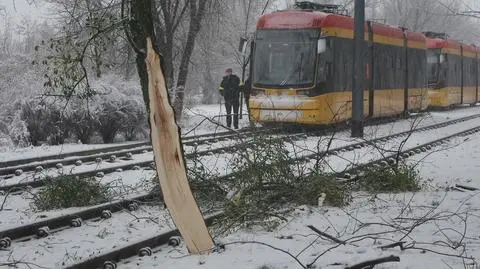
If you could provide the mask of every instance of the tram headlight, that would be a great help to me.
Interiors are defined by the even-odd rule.
[[[298,95],[305,96],[311,96],[311,91],[309,90],[298,90],[297,93]]]

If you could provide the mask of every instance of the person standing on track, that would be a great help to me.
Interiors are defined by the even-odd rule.
[[[238,116],[239,108],[239,95],[241,86],[239,77],[234,74],[232,68],[228,68],[225,72],[225,76],[224,76],[220,85],[219,90],[220,94],[224,97],[226,110],[227,115],[226,118],[227,127],[231,128],[232,118],[231,120],[232,107],[233,109],[233,124],[235,129],[238,129],[238,122],[239,114]]]

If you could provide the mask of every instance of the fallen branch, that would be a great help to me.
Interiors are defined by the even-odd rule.
[[[471,191],[476,191],[480,190],[480,189],[473,187],[463,185],[457,184],[456,183],[455,187]]]
[[[18,268],[18,265],[24,265],[29,268],[38,267],[36,268],[49,269],[46,267],[44,267],[37,264],[28,262],[20,261],[13,261],[11,262],[4,262],[0,263],[0,267],[7,266],[5,267],[9,267]]]
[[[403,241],[399,242],[398,242],[391,244],[383,246],[378,247],[383,250],[397,247],[400,247],[401,250],[405,250],[404,245],[406,242]]]
[[[320,236],[325,237],[336,243],[344,245],[346,245],[346,242],[334,237],[319,230],[313,226],[311,225],[306,226],[311,229],[313,231],[320,235]]]
[[[0,211],[3,211],[4,210],[4,206],[7,200],[7,199],[11,193],[18,191],[26,190],[24,188],[16,187],[15,187],[11,189],[6,193],[2,203],[0,207]]]
[[[346,269],[355,269],[372,268],[376,265],[391,262],[400,262],[400,257],[391,255],[393,256],[391,256],[363,262],[349,267],[344,268]]]

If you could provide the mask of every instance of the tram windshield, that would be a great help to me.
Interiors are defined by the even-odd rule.
[[[254,55],[253,78],[253,84],[258,86],[286,88],[296,86],[306,86],[313,85],[315,76],[315,68],[317,45],[320,29],[297,29],[293,30],[289,30],[261,30],[257,31],[256,41]]]

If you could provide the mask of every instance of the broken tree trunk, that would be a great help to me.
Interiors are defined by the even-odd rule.
[[[161,65],[161,58],[154,50],[152,44],[151,39],[147,37],[147,53],[146,62],[148,77],[148,82],[150,113],[151,135],[153,149],[158,176],[165,203],[175,224],[182,236],[190,253],[197,254],[204,252],[208,252],[213,249],[214,244],[199,208],[192,194],[187,178],[185,164],[178,126],[175,121],[174,112],[168,97],[164,74]]]

